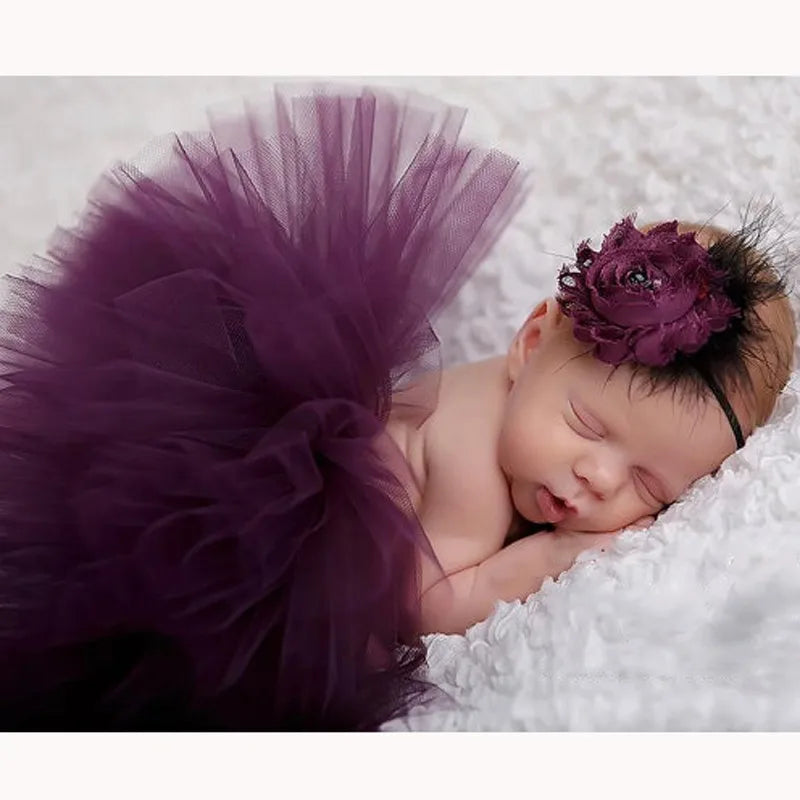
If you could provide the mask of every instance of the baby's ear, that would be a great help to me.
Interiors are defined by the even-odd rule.
[[[513,339],[509,348],[507,358],[508,375],[512,382],[516,381],[530,355],[559,325],[563,319],[563,315],[555,298],[550,297],[538,304],[530,314]]]

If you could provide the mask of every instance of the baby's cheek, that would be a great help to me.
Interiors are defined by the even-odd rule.
[[[643,517],[653,514],[653,508],[648,506],[639,497],[621,497],[615,502],[606,502],[601,504],[591,513],[584,518],[571,521],[575,529],[591,532],[616,532],[631,526]],[[570,520],[566,520],[565,525],[569,526]]]
[[[522,472],[533,455],[540,447],[535,431],[530,430],[530,426],[525,425],[514,419],[508,419],[504,424],[500,434],[498,445],[498,456],[501,467],[506,470],[516,473]]]
[[[506,414],[501,425],[498,436],[497,447],[498,457],[501,463],[507,461],[512,454],[515,435],[513,418]]]

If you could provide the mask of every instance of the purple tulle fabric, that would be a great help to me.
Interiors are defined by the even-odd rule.
[[[502,153],[475,149],[458,142],[463,112],[420,96],[318,86],[302,95],[283,88],[235,113],[211,112],[211,133],[175,136],[151,146],[134,165],[119,165],[101,179],[77,228],[56,233],[47,256],[10,281],[0,344],[0,729],[372,729],[404,709],[418,690],[423,655],[416,632],[418,559],[434,558],[396,473],[402,466],[384,430],[394,391],[439,362],[430,317],[449,302],[503,227],[521,195],[518,165]],[[435,383],[415,404],[421,420],[435,405]]]

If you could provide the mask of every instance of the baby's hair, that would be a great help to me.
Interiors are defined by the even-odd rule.
[[[778,395],[788,380],[792,367],[796,327],[788,296],[788,277],[793,265],[791,255],[781,247],[781,239],[765,247],[765,239],[773,231],[776,213],[769,204],[751,217],[749,208],[744,214],[741,227],[733,233],[707,224],[702,226],[680,223],[681,229],[709,239],[708,254],[714,264],[728,276],[726,292],[741,310],[724,331],[714,333],[698,352],[691,354],[679,353],[671,363],[662,367],[635,365],[631,381],[644,386],[649,393],[670,389],[684,400],[702,400],[708,397],[710,379],[723,389],[728,396],[740,392],[751,402],[754,426],[764,424],[771,413]]]

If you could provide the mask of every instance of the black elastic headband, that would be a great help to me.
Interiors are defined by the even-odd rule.
[[[721,388],[709,373],[704,370],[697,370],[714,395],[726,416],[734,435],[738,449],[744,446],[745,442],[740,424],[727,398]]]

